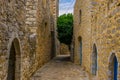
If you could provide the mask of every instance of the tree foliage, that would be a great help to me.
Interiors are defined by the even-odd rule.
[[[65,44],[70,45],[72,40],[73,30],[73,15],[69,13],[70,14],[64,14],[58,17],[57,24],[58,38],[60,42]]]

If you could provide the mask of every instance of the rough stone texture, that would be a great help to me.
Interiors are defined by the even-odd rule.
[[[74,42],[75,40],[74,45],[75,43],[74,50],[75,54],[74,57],[75,55],[74,59],[75,63],[80,64],[80,42],[82,42],[82,47],[83,45],[82,50],[83,48],[82,53],[83,53],[82,56],[83,57],[82,60],[82,66],[86,67],[86,70],[89,71],[90,69],[90,54],[92,50],[91,45],[91,17],[90,8],[91,10],[90,6],[87,5],[90,5],[90,1],[88,0],[83,0],[85,1],[81,0],[77,0],[75,5],[74,14],[74,35],[75,39]],[[80,16],[81,15],[83,16]]]
[[[54,35],[55,30],[54,32],[55,28],[54,30],[55,24],[54,26],[55,22],[55,19],[53,19],[53,14],[52,16],[51,9],[53,7],[50,7],[50,0],[38,0],[37,4],[37,8],[36,15],[37,16],[35,20],[36,20],[36,31],[34,36],[34,32],[31,36],[33,35],[33,38],[29,39],[33,41],[31,42],[35,42],[36,43],[32,43],[31,48],[33,49],[31,53],[33,54],[32,52],[35,52],[35,58],[32,59],[35,59],[33,64],[32,64],[33,66],[29,69],[31,69],[31,73],[35,73],[33,72],[35,71],[42,66],[52,58],[55,56],[55,52],[54,54],[53,52],[55,48],[55,33]]]
[[[38,0],[27,0],[26,5],[26,22],[25,20],[26,26],[29,26],[27,27],[31,30],[30,31],[35,33],[37,28],[37,24],[36,26],[37,23],[36,18],[37,20],[37,16],[36,13],[37,15],[38,4]]]
[[[120,59],[120,36],[119,38],[120,31],[119,22],[120,16],[119,7],[120,1],[118,0],[76,0],[75,8],[74,13],[74,35],[75,39],[74,43],[75,43],[74,55],[75,63],[80,63],[80,53],[79,49],[80,45],[79,45],[80,40],[82,40],[82,65],[91,75],[92,73],[92,63],[93,63],[92,59],[94,51],[93,49],[93,45],[96,45],[97,51],[97,74],[93,76],[98,78],[96,79],[99,80],[113,80],[112,75],[113,71],[111,70],[110,70],[113,65],[111,65],[113,60],[113,54],[117,57],[118,63],[119,65]],[[120,79],[120,67],[118,64],[118,80]],[[80,11],[81,9],[81,12]],[[81,17],[80,15],[81,14]]]
[[[15,80],[29,80],[30,77],[35,71],[49,60],[51,59],[51,54],[52,56],[51,50],[52,42],[53,42],[51,38],[55,36],[51,35],[51,27],[55,26],[53,24],[54,20],[51,21],[52,16],[50,12],[50,9],[49,0],[46,0],[46,4],[46,8],[45,5],[43,2],[44,0],[0,0],[0,80],[7,80],[9,70],[10,70],[9,66],[13,63],[15,62]],[[10,57],[11,55],[17,59],[13,62],[13,61],[11,62],[12,59]],[[11,53],[11,52],[15,51],[15,55],[13,56]],[[14,45],[14,49],[10,48]]]
[[[24,0],[15,0],[17,1],[12,0],[8,1],[9,0],[1,0],[0,3],[0,7],[1,5],[0,10],[0,60],[1,58],[0,63],[0,79],[2,80],[6,80],[8,71],[9,57],[10,53],[10,49],[12,45],[12,42],[14,42],[14,44],[14,45],[16,48],[18,44],[20,48],[21,49],[19,49],[21,53],[20,52],[21,59],[21,63],[20,61],[21,65],[21,80],[23,77],[24,76],[28,77],[29,76],[27,71],[29,70],[29,47],[28,40],[27,35],[28,37],[27,28],[25,26],[25,10],[24,8],[25,4]],[[16,39],[19,42],[17,43],[13,41]],[[17,49],[16,52],[18,51]],[[17,53],[16,54],[17,56]]]
[[[60,46],[60,54],[58,55],[70,55],[70,51],[68,46],[65,44],[61,43]]]
[[[50,0],[50,9],[51,7],[50,11],[52,16],[52,20],[54,21],[54,26],[51,30],[53,34],[54,33],[55,36],[54,39],[55,44],[52,44],[55,46],[53,46],[55,50],[54,49],[54,53],[56,53],[56,55],[60,53],[60,49],[59,51],[60,47],[60,43],[58,39],[57,38],[57,34],[58,36],[57,31],[57,18],[59,14],[59,0]]]
[[[76,65],[70,62],[69,60],[69,56],[65,56],[61,55],[63,56],[58,56],[54,59],[52,60],[44,66],[36,71],[36,73],[32,76],[30,80],[90,80],[88,74],[78,65]]]

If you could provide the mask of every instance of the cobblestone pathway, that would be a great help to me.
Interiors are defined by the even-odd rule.
[[[60,56],[56,57],[56,58],[52,60],[44,66],[37,71],[32,77],[31,80],[89,80],[87,74],[82,70],[84,69],[80,68],[80,66],[74,64],[69,61],[69,57],[67,56]]]

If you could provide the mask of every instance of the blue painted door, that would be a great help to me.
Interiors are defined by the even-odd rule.
[[[80,65],[82,65],[82,41],[80,41]]]
[[[117,79],[118,67],[118,62],[116,56],[114,59],[114,80],[118,80]]]

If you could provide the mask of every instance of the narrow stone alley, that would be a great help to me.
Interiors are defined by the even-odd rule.
[[[89,80],[89,78],[86,72],[78,65],[76,65],[71,62],[70,63],[70,58],[69,56],[61,55],[62,56],[58,56],[49,62],[44,66],[37,71],[31,78],[31,80]]]

